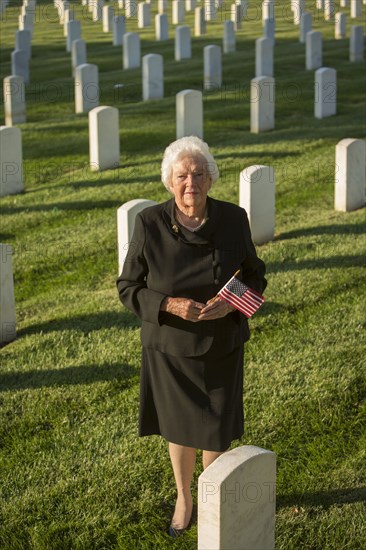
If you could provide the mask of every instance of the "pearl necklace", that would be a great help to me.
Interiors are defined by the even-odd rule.
[[[202,220],[196,227],[192,227],[185,225],[182,221],[178,208],[176,208],[176,214],[179,224],[188,230],[194,232],[198,230],[206,221],[207,219],[206,214],[207,210],[205,210],[204,216]]]

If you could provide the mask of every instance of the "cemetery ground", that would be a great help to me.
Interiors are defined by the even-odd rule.
[[[66,52],[62,26],[46,18],[36,24],[32,43],[31,80],[26,90],[27,122],[22,125],[25,193],[1,198],[1,242],[12,245],[18,339],[0,350],[0,547],[6,549],[141,549],[196,548],[197,524],[179,540],[171,541],[165,532],[175,504],[174,482],[165,442],[157,437],[137,438],[140,353],[139,327],[136,318],[119,304],[115,284],[117,270],[116,208],[133,198],[146,198],[161,202],[169,198],[159,178],[161,156],[166,145],[175,139],[175,93],[187,88],[203,90],[203,46],[222,43],[222,21],[208,24],[206,36],[192,39],[192,59],[174,62],[172,24],[169,42],[155,43],[153,27],[140,30],[143,53],[160,53],[164,56],[165,94],[164,100],[142,102],[141,69],[123,71],[121,48],[111,46],[111,35],[102,32],[102,24],[82,19],[82,37],[87,40],[88,62],[99,65],[100,105],[118,106],[120,117],[121,166],[99,173],[89,170],[88,116],[75,114],[70,54]],[[244,400],[246,434],[236,445],[253,444],[276,452],[278,465],[277,484],[276,549],[355,550],[365,547],[365,432],[362,417],[365,395],[365,276],[365,209],[344,213],[334,211],[335,145],[343,138],[364,138],[365,64],[349,62],[348,39],[334,40],[334,24],[319,16],[312,28],[323,32],[324,66],[337,69],[337,115],[320,120],[314,118],[314,72],[305,70],[305,49],[298,39],[299,28],[282,19],[276,20],[275,70],[276,88],[276,129],[256,136],[249,132],[249,84],[254,75],[254,40],[262,34],[260,16],[237,33],[237,52],[223,56],[223,88],[204,93],[204,135],[218,163],[222,176],[212,189],[211,196],[238,203],[239,174],[246,166],[263,164],[276,168],[276,239],[257,248],[269,271],[265,304],[250,322],[253,337],[246,346]],[[2,25],[2,79],[10,73],[10,59],[20,2],[12,2]],[[242,487],[240,498],[256,498]],[[136,20],[128,21],[128,30],[136,30]],[[202,468],[197,461],[195,488]],[[193,16],[187,14],[185,24],[192,26]],[[80,18],[82,5],[72,4]]]

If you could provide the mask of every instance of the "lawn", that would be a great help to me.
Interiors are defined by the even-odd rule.
[[[165,534],[175,503],[174,483],[165,442],[158,437],[137,438],[139,389],[140,345],[138,320],[119,303],[115,285],[118,270],[116,212],[119,205],[138,197],[162,202],[169,197],[159,178],[162,151],[175,137],[175,94],[186,88],[203,88],[203,46],[210,44],[222,45],[222,17],[208,25],[207,34],[192,41],[192,59],[175,63],[172,24],[169,42],[156,43],[152,27],[140,30],[143,54],[158,53],[164,55],[165,97],[159,101],[142,102],[141,69],[122,70],[122,48],[112,46],[111,34],[102,33],[102,22],[93,23],[80,2],[70,2],[82,25],[82,36],[87,42],[88,62],[99,65],[101,104],[119,108],[121,155],[119,168],[95,174],[89,168],[88,116],[75,114],[70,58],[53,3],[39,1],[32,47],[31,80],[26,90],[27,122],[21,125],[23,146],[25,193],[1,198],[1,242],[12,245],[18,339],[0,350],[0,548],[7,550],[195,549],[197,545],[197,524],[175,543]],[[252,337],[245,350],[244,402],[246,435],[232,446],[251,444],[277,452],[277,485],[276,544],[277,550],[362,550],[366,545],[365,414],[365,209],[346,213],[334,211],[335,146],[341,139],[365,137],[365,63],[349,63],[349,39],[334,40],[334,28],[309,1],[307,8],[313,15],[313,29],[322,31],[324,66],[337,69],[337,115],[320,120],[314,118],[314,72],[305,70],[305,46],[299,42],[299,28],[291,24],[289,1],[276,3],[275,77],[276,81],[276,129],[256,136],[249,131],[250,107],[248,91],[254,74],[255,39],[263,34],[259,3],[250,3],[248,19],[237,34],[237,52],[223,56],[223,87],[204,94],[205,137],[219,165],[221,177],[212,189],[212,197],[239,203],[239,172],[250,165],[273,165],[276,179],[276,239],[256,249],[269,270],[265,304],[251,321]],[[1,78],[11,74],[10,59],[21,1],[11,1],[1,23]],[[364,24],[364,19],[351,20],[347,7],[347,38],[352,24]],[[137,30],[136,18],[127,22],[128,31]],[[194,487],[202,470],[198,459]],[[193,28],[193,14],[184,21]]]

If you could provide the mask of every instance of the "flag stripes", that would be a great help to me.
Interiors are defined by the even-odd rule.
[[[234,276],[228,282],[219,292],[218,295],[224,300],[243,313],[246,317],[250,318],[255,313],[265,300],[263,296],[240,281]]]

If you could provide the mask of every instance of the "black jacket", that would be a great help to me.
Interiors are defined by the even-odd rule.
[[[266,286],[264,263],[256,255],[245,210],[233,204],[207,197],[208,218],[204,226],[198,231],[193,233],[180,228],[174,217],[174,199],[145,209],[136,216],[134,231],[122,272],[117,281],[117,286],[122,303],[142,320],[141,335],[142,345],[176,356],[197,356],[206,353],[215,341],[215,347],[224,355],[250,338],[247,318],[237,310],[218,320],[194,322],[186,321],[174,315],[160,311],[161,302],[166,296],[191,298],[204,303],[215,295],[239,268],[239,279],[252,288],[262,293]]]

